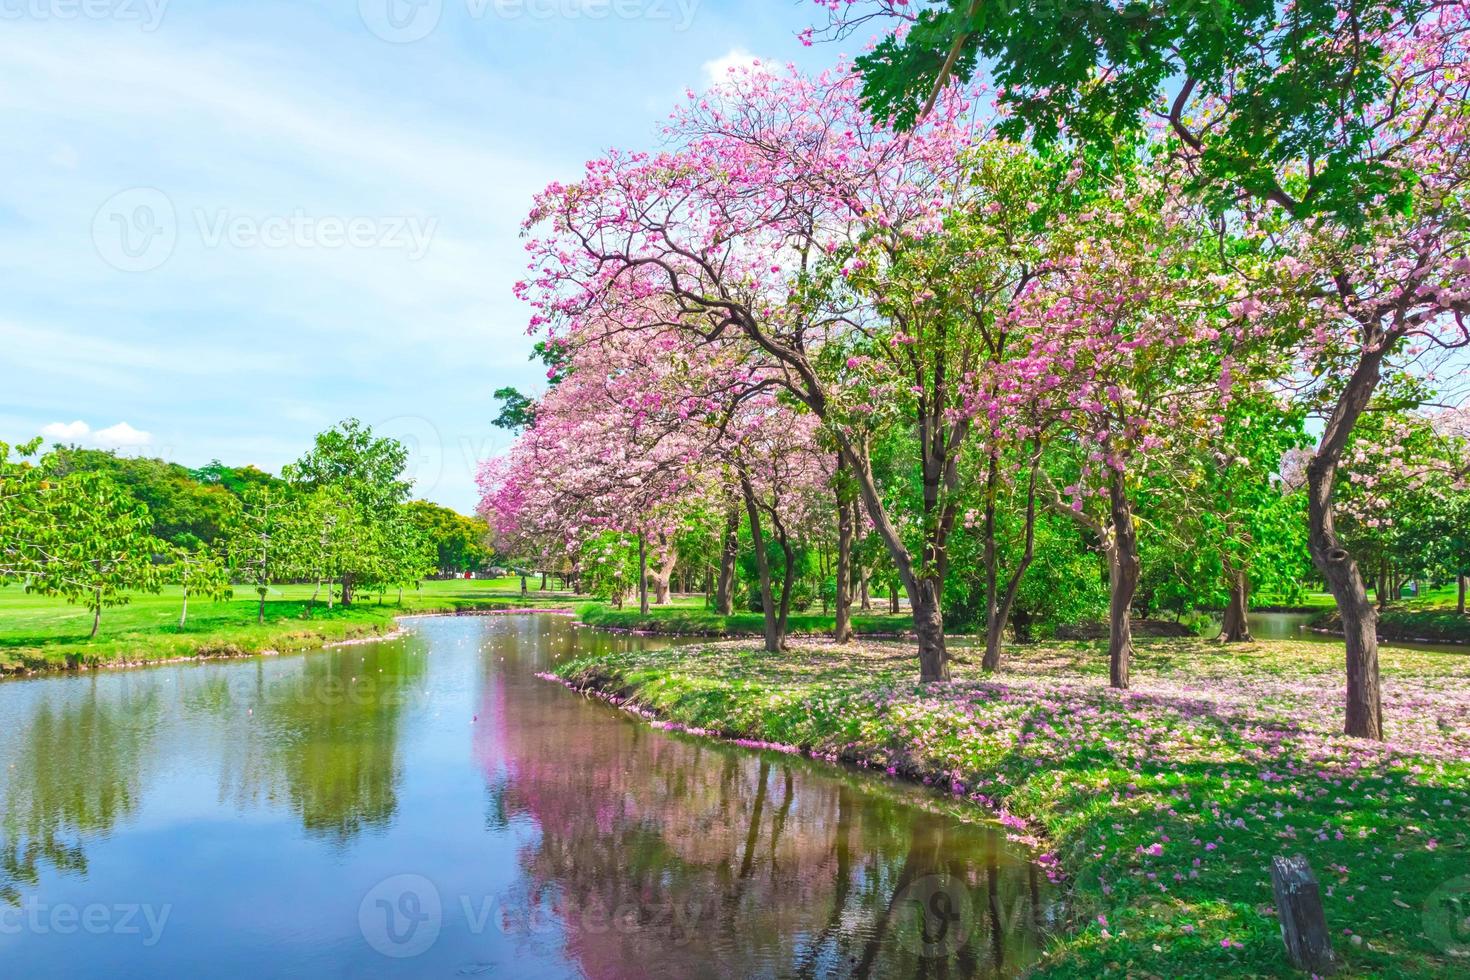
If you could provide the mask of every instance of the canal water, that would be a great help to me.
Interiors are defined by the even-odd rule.
[[[399,638],[298,656],[186,664],[0,682],[0,975],[7,977],[596,977],[1014,977],[1038,957],[1044,933],[1060,927],[1061,909],[1044,876],[997,830],[954,818],[951,804],[922,790],[798,758],[664,732],[534,675],[579,652],[669,642],[577,630],[562,616],[415,618]]]

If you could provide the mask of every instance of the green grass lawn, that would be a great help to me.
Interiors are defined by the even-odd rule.
[[[362,595],[350,606],[328,610],[321,601],[309,610],[312,585],[274,586],[266,602],[264,625],[256,624],[257,598],[249,589],[237,589],[235,599],[217,603],[191,598],[186,628],[178,629],[181,595],[177,587],[168,587],[157,595],[135,595],[127,605],[103,609],[98,637],[90,639],[91,615],[86,609],[62,600],[27,594],[16,584],[0,589],[0,672],[54,669],[67,666],[157,661],[193,656],[226,656],[308,649],[328,642],[392,630],[394,617],[412,612],[449,612],[521,607],[570,607],[569,595],[532,590],[523,598],[517,578],[495,580],[425,581],[420,590],[406,589],[400,606],[396,590],[382,597]]]
[[[1383,649],[1384,711],[1390,742],[1376,743],[1341,736],[1341,645],[1280,641],[1227,647],[1202,639],[1140,640],[1131,692],[1109,690],[1105,649],[1094,642],[1011,647],[1006,671],[986,676],[966,657],[950,685],[919,685],[911,646],[865,640],[844,646],[804,640],[775,656],[746,641],[597,655],[561,667],[564,678],[677,728],[798,747],[814,755],[928,783],[953,798],[999,814],[1015,839],[1035,849],[1070,899],[1074,929],[1056,938],[1037,973],[1068,978],[1294,976],[1283,951],[1268,872],[1274,854],[1306,855],[1321,882],[1329,930],[1349,976],[1404,977],[1470,976],[1470,948],[1461,919],[1470,900],[1470,677],[1470,654]]]

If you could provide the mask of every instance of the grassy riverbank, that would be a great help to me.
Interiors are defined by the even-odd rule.
[[[1334,645],[1279,642],[1227,648],[1199,640],[1142,641],[1131,693],[1106,688],[1106,656],[1094,643],[1016,649],[1007,672],[989,678],[962,664],[952,686],[917,686],[911,653],[904,645],[864,641],[842,649],[813,640],[775,657],[742,642],[585,658],[560,671],[575,686],[599,689],[679,725],[788,745],[932,783],[1001,812],[1005,822],[1059,868],[1073,899],[1077,929],[1057,942],[1039,969],[1049,977],[1288,975],[1267,870],[1274,854],[1305,854],[1322,882],[1332,940],[1353,976],[1453,976],[1467,964],[1426,933],[1423,909],[1441,886],[1470,871],[1470,656],[1384,650],[1385,711],[1392,741],[1382,746],[1339,736],[1341,650]]]
[[[619,610],[604,603],[588,603],[578,607],[578,617],[586,624],[600,628],[629,630],[652,633],[725,637],[763,635],[764,625],[763,614],[758,612],[736,612],[728,616],[720,615],[704,605],[702,597],[680,598],[668,606],[653,606],[647,614],[640,613],[636,602]],[[912,618],[908,613],[891,614],[857,613],[853,616],[853,628],[858,634],[895,636],[905,634],[912,629]],[[793,636],[830,634],[834,627],[834,614],[821,612],[793,613],[789,617],[789,631]]]
[[[413,613],[474,611],[529,606],[567,606],[569,597],[535,592],[522,597],[518,579],[425,581],[421,590],[405,590],[401,606],[396,591],[385,595],[380,606],[376,596],[362,596],[349,607],[326,608],[320,601],[310,608],[311,585],[274,587],[265,604],[265,622],[257,625],[257,598],[251,591],[219,604],[191,598],[186,626],[181,631],[178,624],[182,598],[176,586],[157,594],[135,596],[128,605],[104,609],[97,638],[89,638],[91,614],[83,608],[57,599],[27,594],[14,585],[0,590],[0,673],[63,669],[67,667],[155,662],[193,657],[240,656],[269,651],[283,652],[314,648],[330,642],[391,631],[396,616]]]
[[[1395,601],[1379,612],[1378,633],[1381,639],[1407,642],[1423,641],[1470,644],[1470,615],[1459,613],[1457,609],[1457,590],[1453,584],[1430,591],[1419,597]],[[1341,632],[1340,618],[1330,606],[1328,611],[1313,624],[1317,628]]]

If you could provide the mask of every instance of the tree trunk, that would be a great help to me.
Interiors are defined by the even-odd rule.
[[[94,613],[94,617],[89,639],[94,639],[98,632],[100,624],[101,600],[100,589],[97,595],[96,603],[93,609]]]
[[[1457,613],[1464,616],[1466,612],[1467,586],[1467,582],[1470,582],[1470,577],[1463,574],[1457,576],[1458,586]]]
[[[1386,347],[1381,346],[1374,352],[1365,354],[1339,397],[1317,449],[1307,467],[1309,518],[1309,549],[1314,562],[1335,599],[1344,634],[1346,653],[1346,687],[1345,734],[1378,740],[1384,738],[1376,629],[1377,615],[1367,597],[1365,584],[1355,559],[1336,537],[1332,487],[1341,455],[1356,422],[1368,404],[1379,380],[1379,366]]]
[[[1110,578],[1109,635],[1110,685],[1118,689],[1128,689],[1130,682],[1130,666],[1132,647],[1130,615],[1140,573],[1135,526],[1122,474],[1114,472],[1110,484],[1110,501],[1112,516],[1111,545],[1107,548]]]
[[[838,487],[837,500],[838,522],[838,543],[835,576],[836,583],[834,639],[837,644],[845,644],[852,639],[851,614],[851,560],[854,526],[852,506],[846,499],[842,482],[846,474],[845,460],[839,452],[837,461]]]
[[[520,576],[520,591],[522,596],[528,595],[528,583],[526,574],[522,573]]]
[[[650,611],[648,588],[648,561],[646,535],[640,533],[638,537],[639,569],[639,579],[638,586],[639,594],[640,614],[647,616]]]
[[[777,625],[777,632],[780,648],[785,650],[789,618],[790,604],[793,587],[795,568],[794,553],[788,538],[783,529],[778,529],[778,541],[783,554],[784,568]]]
[[[919,570],[915,569],[914,558],[886,512],[865,451],[861,452],[839,432],[838,438],[854,474],[858,490],[873,525],[884,542],[911,603],[915,632],[918,639],[921,683],[949,680],[941,603],[942,589],[947,563],[947,537],[953,527],[956,509],[952,493],[941,501],[942,491],[952,492],[958,482],[957,456],[949,450],[963,439],[965,422],[959,422],[948,435],[937,408],[932,408],[919,418],[924,517],[926,532]],[[943,378],[936,383],[942,392]]]
[[[341,582],[341,593],[340,604],[344,607],[350,606],[353,600],[353,591],[352,580],[349,575],[343,574]]]
[[[539,591],[543,592],[543,593],[547,591],[547,574],[545,570],[542,570]]]
[[[671,604],[671,584],[677,563],[677,551],[665,535],[659,534],[656,538],[655,560],[652,564],[651,578],[654,589],[654,605],[665,606]]]
[[[1228,560],[1223,560],[1223,564],[1227,580],[1228,599],[1224,614],[1221,632],[1218,638],[1225,643],[1252,642],[1248,618],[1250,585],[1248,571],[1243,567],[1238,567]]]
[[[950,678],[940,602],[942,583],[931,577],[917,579],[916,587],[910,594],[915,626],[920,664],[920,683],[947,682]]]
[[[992,671],[1001,668],[1003,634],[1022,581],[1034,558],[1037,481],[1040,467],[1041,447],[1039,437],[1034,443],[1028,484],[1024,529],[1025,542],[1022,555],[1007,582],[1005,591],[998,595],[997,552],[995,538],[995,507],[998,488],[998,460],[996,454],[991,454],[985,523],[985,558],[987,581],[987,618],[986,647],[982,662],[983,669]]]
[[[257,625],[263,625],[263,614],[265,602],[265,589],[260,589],[258,595]]]
[[[872,612],[872,607],[869,570],[865,566],[860,568],[858,572],[859,580],[858,592],[859,596],[859,609],[863,612]]]
[[[740,474],[741,487],[750,526],[758,573],[764,623],[765,649],[773,654],[781,650],[783,638],[778,629],[776,607],[773,599],[769,557],[766,553],[758,506],[753,489],[746,473],[742,470]]]
[[[900,608],[897,582],[889,584],[889,610],[891,614],[899,614]]]
[[[736,563],[738,556],[738,533],[740,522],[739,507],[732,503],[727,512],[726,523],[721,552],[718,583],[715,595],[715,609],[720,615],[729,616],[733,611],[733,598],[736,574]]]

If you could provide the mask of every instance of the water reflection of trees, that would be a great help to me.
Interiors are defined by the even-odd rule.
[[[65,686],[52,689],[56,696],[39,695],[30,705],[27,718],[7,734],[6,763],[0,776],[0,900],[18,904],[22,887],[35,887],[46,867],[62,872],[86,873],[87,860],[82,843],[84,836],[109,830],[136,810],[144,786],[143,765],[164,706],[154,687],[102,685],[94,678],[65,680]]]
[[[398,749],[403,712],[422,695],[427,661],[420,643],[410,638],[394,643],[354,648],[329,656],[304,658],[289,672],[273,671],[261,663],[244,684],[240,675],[232,676],[226,697],[207,700],[229,706],[225,714],[242,737],[226,737],[219,748],[221,800],[239,806],[263,802],[288,805],[299,817],[306,833],[342,845],[365,830],[389,826],[396,812],[403,762]]]
[[[671,737],[605,712],[591,711],[552,689],[560,704],[520,691],[506,698],[502,680],[491,678],[484,710],[497,713],[495,736],[504,761],[500,804],[507,813],[530,816],[540,829],[539,839],[520,856],[528,888],[514,903],[556,909],[569,952],[590,977],[723,975],[736,976],[1013,976],[1036,954],[1036,927],[1049,912],[1032,866],[1017,860],[998,834],[913,806],[897,796],[870,790],[861,776],[820,774],[802,760],[748,753],[704,741]],[[917,905],[896,899],[912,884],[932,876],[957,884],[968,896],[965,920],[926,956]]]
[[[409,638],[397,643],[360,647],[309,657],[122,673],[38,681],[14,710],[21,718],[8,734],[0,774],[0,901],[19,903],[22,889],[38,886],[45,871],[87,873],[86,839],[109,831],[133,816],[160,773],[218,772],[219,801],[241,808],[254,805],[286,806],[297,814],[306,833],[341,845],[368,828],[387,826],[394,817],[403,765],[398,746],[402,715],[422,695],[427,659],[419,641]]]

